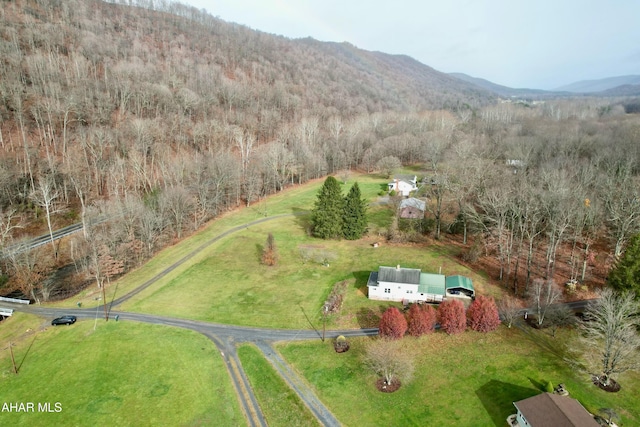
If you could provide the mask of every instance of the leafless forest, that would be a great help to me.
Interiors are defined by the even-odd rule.
[[[0,242],[5,248],[20,241],[79,221],[86,225],[63,250],[55,243],[4,257],[1,294],[17,293],[41,302],[77,291],[77,287],[61,288],[61,283],[93,283],[98,286],[144,261],[163,246],[190,233],[221,212],[252,203],[287,186],[346,170],[376,171],[395,157],[404,165],[423,164],[431,177],[428,187],[432,216],[437,219],[436,238],[450,229],[453,217],[466,245],[477,241],[499,264],[498,279],[519,295],[534,278],[552,278],[559,263],[577,283],[587,279],[598,252],[612,258],[622,252],[629,237],[640,231],[640,115],[630,113],[639,100],[630,98],[583,97],[503,102],[496,95],[422,65],[410,58],[363,51],[349,44],[323,43],[310,39],[292,40],[224,22],[191,7],[165,1],[17,0],[0,5]],[[64,266],[79,272],[80,282],[58,280]]]

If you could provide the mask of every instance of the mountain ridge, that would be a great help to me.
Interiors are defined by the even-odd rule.
[[[598,79],[584,80],[579,81],[556,88],[554,91],[560,91],[576,93],[588,93],[601,92],[617,88],[623,86],[636,85],[640,85],[640,75],[627,75],[623,76],[615,76]]]

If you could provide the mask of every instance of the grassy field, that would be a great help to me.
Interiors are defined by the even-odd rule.
[[[435,245],[427,249],[406,245],[389,245],[373,248],[371,244],[381,238],[375,234],[357,241],[320,240],[308,236],[308,214],[279,218],[243,229],[212,244],[195,257],[120,307],[123,310],[143,312],[230,324],[284,328],[309,328],[318,322],[323,304],[333,285],[338,281],[349,280],[351,284],[345,303],[345,316],[329,319],[329,327],[350,327],[371,326],[361,322],[370,314],[374,315],[387,306],[366,299],[366,282],[370,271],[375,270],[381,265],[401,265],[436,272],[440,270],[447,274],[463,274],[472,277],[479,294],[485,290],[485,280],[459,264],[443,246]],[[298,187],[268,200],[269,214],[302,213],[312,208],[320,183],[316,183],[303,187]],[[231,218],[223,218],[213,223],[203,234],[207,234],[209,239],[233,226],[255,220],[254,207],[239,211]],[[164,252],[149,263],[157,267],[162,262],[169,264],[207,240],[200,237],[192,242]],[[260,254],[269,232],[274,235],[280,259],[278,266],[268,267],[260,264]],[[364,196],[369,200],[375,200],[385,181],[377,177],[357,177]],[[388,225],[391,214],[387,206],[372,206],[371,211],[371,223],[375,228]],[[134,279],[141,282],[156,271],[146,271],[147,276],[142,276],[142,269],[127,276],[117,283],[121,295]],[[329,258],[329,266],[322,265],[322,257]],[[345,194],[353,181],[343,186]],[[172,258],[165,253],[176,251]],[[189,246],[189,251],[181,246]]]
[[[243,345],[238,350],[238,355],[251,384],[269,426],[274,427],[281,426],[285,427],[296,426],[320,426],[319,422],[302,402],[296,393],[292,391],[286,383],[277,373],[256,347],[252,345]]]
[[[213,220],[197,233],[174,245],[167,247],[142,266],[107,286],[106,296],[107,302],[124,295],[165,270],[169,266],[186,256],[212,239],[234,227],[267,217],[285,214],[300,214],[312,209],[319,189],[324,180],[318,180],[299,186],[295,186],[251,206],[237,209]],[[343,185],[344,195],[354,182],[358,181],[364,199],[374,200],[386,181],[383,177],[372,175],[355,175],[348,183]],[[215,256],[218,248],[213,245],[201,251],[197,255],[156,282],[150,291],[157,289],[178,278],[194,264]],[[91,307],[101,303],[102,295],[96,287],[92,286],[73,298],[52,304],[52,306],[71,307],[80,302],[83,307]],[[389,221],[390,214],[385,208],[375,207],[371,209],[373,225],[383,225]],[[308,219],[299,218],[295,225],[299,228],[306,227]],[[145,294],[136,297],[135,302],[144,299]],[[264,244],[265,236],[258,244]]]
[[[50,426],[55,425],[212,425],[232,426],[246,425],[223,361],[213,343],[204,336],[187,330],[127,322],[104,322],[99,320],[94,331],[94,321],[79,321],[75,325],[43,328],[42,320],[34,316],[20,313],[2,322],[3,344],[10,340],[16,343],[13,348],[16,362],[20,367],[18,376],[14,374],[8,346],[0,351],[0,373],[2,380],[0,391],[0,403],[34,403],[34,412],[3,412],[0,416],[2,425]],[[38,403],[50,403],[52,412],[38,412]],[[61,411],[55,412],[57,402]]]
[[[358,315],[370,310],[376,311],[380,304],[366,299],[366,283],[369,273],[380,265],[397,265],[421,268],[426,271],[436,272],[440,269],[449,274],[464,274],[472,277],[478,289],[482,293],[483,280],[457,263],[454,259],[437,251],[407,246],[383,245],[377,249],[371,246],[372,239],[353,241],[326,241],[310,238],[299,223],[303,218],[288,217],[253,226],[217,242],[210,247],[211,255],[185,269],[180,275],[158,286],[153,286],[122,307],[125,310],[146,312],[230,324],[284,328],[310,328],[309,319],[316,321],[320,315],[322,305],[334,283],[343,280],[351,280],[344,312],[352,314],[340,319],[332,319],[332,326],[353,327],[363,326],[358,320]],[[260,253],[269,232],[274,235],[280,258],[278,266],[270,267],[260,264]],[[327,253],[336,258],[326,266],[314,259],[305,261],[300,254],[300,250],[308,250],[316,254]]]
[[[599,408],[611,407],[624,417],[622,425],[640,425],[640,405],[636,402],[640,392],[640,375],[625,375],[622,380],[623,389],[618,393],[605,393],[587,381],[588,377],[575,372],[554,353],[563,341],[563,337],[552,339],[543,333],[526,334],[519,330],[502,327],[495,333],[485,334],[470,332],[454,336],[438,333],[417,339],[405,337],[404,344],[414,356],[416,371],[413,379],[394,394],[380,393],[375,387],[376,375],[368,370],[361,361],[368,338],[350,340],[351,348],[347,353],[336,354],[331,344],[318,341],[282,344],[277,349],[314,387],[319,397],[345,426],[433,425],[460,426],[504,426],[508,415],[516,412],[512,402],[540,394],[548,381],[565,384],[572,397],[578,399],[587,409],[596,413]]]

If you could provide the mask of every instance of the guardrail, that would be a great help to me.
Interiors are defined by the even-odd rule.
[[[1,308],[0,309],[0,316],[8,317],[12,316],[14,310],[13,309]]]
[[[30,304],[30,301],[29,300],[19,299],[14,298],[0,297],[0,301],[12,303],[29,304]]]

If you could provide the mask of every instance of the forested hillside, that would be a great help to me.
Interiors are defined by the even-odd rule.
[[[348,44],[322,43],[311,39],[291,40],[222,21],[193,8],[164,1],[125,2],[21,0],[2,3],[0,11],[0,233],[3,247],[81,220],[86,228],[63,247],[56,242],[32,251],[15,252],[4,258],[2,295],[15,290],[37,301],[68,294],[51,272],[73,264],[80,280],[63,282],[100,285],[144,261],[162,246],[193,231],[223,211],[254,202],[289,185],[345,170],[375,171],[394,157],[404,164],[425,163],[438,184],[429,189],[435,219],[459,218],[470,232],[483,237],[488,253],[497,253],[505,271],[532,247],[548,248],[546,275],[553,275],[555,250],[564,242],[572,242],[576,250],[575,269],[589,256],[590,244],[599,238],[611,253],[621,252],[630,235],[638,231],[640,211],[638,188],[640,122],[637,115],[625,114],[624,105],[634,100],[610,98],[549,101],[535,105],[500,103],[488,92],[434,70],[407,57],[364,51]],[[514,159],[518,168],[505,166]]]

